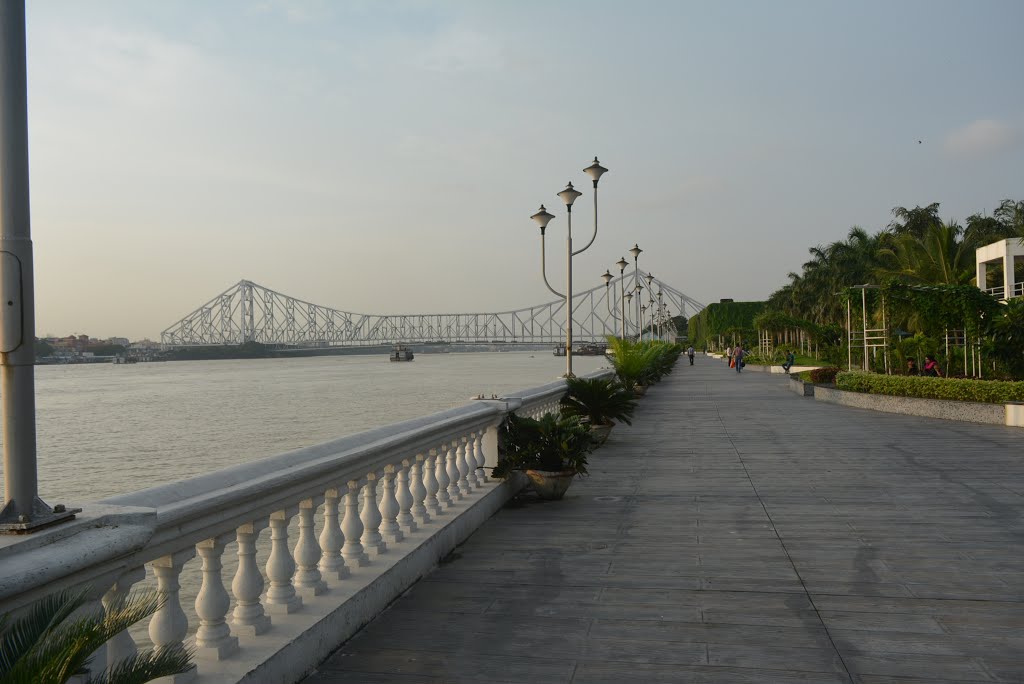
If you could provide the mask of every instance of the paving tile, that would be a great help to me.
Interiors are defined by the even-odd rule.
[[[824,404],[789,392],[785,378],[761,373],[728,374],[720,364],[701,357],[695,366],[682,365],[641,402],[633,426],[619,426],[609,443],[592,457],[591,476],[575,483],[563,502],[541,504],[525,496],[487,521],[446,564],[431,573],[332,655],[307,681],[312,682],[572,682],[862,682],[866,684],[1004,681],[1024,683],[1024,462],[1020,458],[1023,433],[1015,429],[885,414]]]

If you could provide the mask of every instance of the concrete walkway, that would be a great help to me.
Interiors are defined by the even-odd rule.
[[[308,683],[335,682],[587,682],[865,682],[1024,681],[1024,430],[885,414],[825,404],[788,392],[784,376],[730,371],[722,362],[699,358],[692,368],[683,359],[672,375],[643,398],[633,427],[618,426],[607,446],[592,455],[591,477],[576,482],[563,502],[512,504],[495,516],[438,568],[330,657]]]

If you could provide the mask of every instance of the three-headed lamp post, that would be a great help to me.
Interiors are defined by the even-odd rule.
[[[589,248],[593,243],[597,234],[597,188],[600,177],[608,170],[595,159],[584,171],[593,182],[594,194],[594,228],[592,236],[584,247],[574,251],[572,244],[572,207],[575,200],[583,194],[576,190],[570,181],[565,188],[557,194],[567,208],[566,291],[563,295],[550,286],[546,277],[545,250],[544,239],[546,226],[554,216],[547,211],[543,205],[531,218],[540,226],[542,241],[542,272],[544,281],[549,290],[557,296],[565,298],[566,318],[566,377],[573,377],[572,360],[572,324],[573,320],[572,289],[572,258]]]

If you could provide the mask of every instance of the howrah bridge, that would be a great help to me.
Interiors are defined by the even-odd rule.
[[[254,342],[269,345],[312,347],[356,346],[427,342],[495,342],[552,343],[565,339],[565,298],[514,310],[486,313],[379,314],[351,312],[312,303],[286,295],[248,280],[242,280],[166,328],[161,334],[161,343],[169,347],[232,345]],[[672,286],[652,276],[648,286],[648,273],[633,271],[614,278],[610,282],[575,294],[572,301],[574,341],[585,342],[603,340],[607,335],[620,335],[622,312],[625,308],[627,335],[637,335],[637,303],[635,299],[622,307],[622,295],[635,291],[637,284],[645,287],[640,299],[651,299],[651,293],[661,292],[661,300],[670,316],[693,316],[705,306]],[[647,313],[640,328],[646,330],[651,322]]]

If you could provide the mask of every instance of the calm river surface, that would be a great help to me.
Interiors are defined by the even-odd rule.
[[[565,360],[545,351],[526,352],[418,354],[412,363],[390,363],[385,355],[364,355],[250,360],[44,366],[36,367],[39,494],[48,503],[80,503],[186,478],[376,427],[462,405],[477,394],[502,394],[551,382],[564,371]],[[604,357],[576,357],[573,370],[583,374],[608,364]]]

